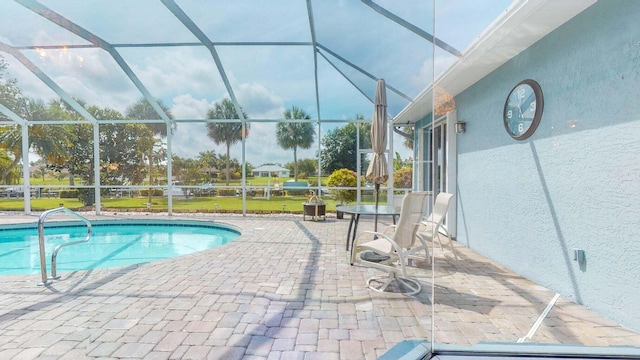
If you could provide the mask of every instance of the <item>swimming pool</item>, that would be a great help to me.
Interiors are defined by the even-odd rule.
[[[78,270],[115,267],[148,262],[180,256],[223,245],[239,237],[241,233],[235,228],[225,224],[200,221],[153,220],[135,221],[92,221],[93,232],[90,241],[65,247],[60,250],[57,256],[57,272],[61,273]],[[33,274],[40,273],[40,259],[38,233],[36,223],[1,227],[0,232],[0,275]],[[45,223],[45,249],[48,272],[51,268],[51,255],[55,247],[62,243],[84,239],[87,234],[87,227],[81,222],[51,222]]]

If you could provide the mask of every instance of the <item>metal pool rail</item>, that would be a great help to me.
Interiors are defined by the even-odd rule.
[[[92,230],[92,226],[89,220],[74,212],[64,207],[59,207],[59,208],[48,210],[42,213],[39,218],[38,225],[39,246],[40,256],[40,264],[41,268],[42,282],[38,284],[42,286],[47,285],[54,279],[58,279],[59,277],[56,272],[56,260],[58,252],[62,247],[90,241]],[[51,277],[47,276],[44,239],[44,223],[47,216],[54,213],[58,213],[59,212],[63,212],[75,217],[84,222],[87,226],[88,231],[85,239],[61,244],[56,246],[52,254],[51,263]]]

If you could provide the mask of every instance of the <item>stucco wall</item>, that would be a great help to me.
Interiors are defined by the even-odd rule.
[[[600,1],[456,97],[458,118],[467,121],[467,132],[458,136],[458,241],[525,276],[639,332],[640,329],[640,0]],[[542,87],[545,101],[543,117],[537,132],[527,140],[517,141],[508,136],[503,126],[502,111],[509,90],[521,79],[534,78]],[[582,267],[573,258],[573,248],[585,249],[586,262]]]

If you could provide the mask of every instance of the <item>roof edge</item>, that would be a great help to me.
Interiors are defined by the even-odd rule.
[[[572,18],[594,4],[598,0],[516,0],[482,32],[480,36],[463,52],[463,56],[458,59],[434,81],[437,86],[443,88],[452,96],[456,96]],[[394,118],[392,122],[395,126],[405,126],[414,124],[432,112],[432,95],[433,85],[430,85],[417,96],[414,101],[399,112]]]

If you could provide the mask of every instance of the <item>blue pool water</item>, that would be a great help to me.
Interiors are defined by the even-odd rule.
[[[239,237],[240,233],[233,228],[222,225],[202,222],[165,221],[159,222],[92,222],[93,230],[90,242],[67,246],[60,249],[57,256],[57,272],[62,273],[71,271],[122,266],[147,262],[189,254],[225,244]],[[40,274],[40,262],[38,232],[34,224],[27,227],[0,230],[0,275],[21,274]],[[53,250],[59,243],[82,240],[87,236],[87,228],[81,223],[61,223],[47,222],[45,229],[45,247],[48,274],[51,272],[50,262]]]

